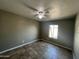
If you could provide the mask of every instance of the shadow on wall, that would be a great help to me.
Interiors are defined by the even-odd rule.
[[[30,42],[37,39],[38,37],[38,35],[39,23],[36,21],[25,18],[11,13],[0,10],[0,52],[1,52],[8,49],[19,46],[19,45]]]
[[[64,19],[66,19],[54,20],[54,21],[43,21],[43,22],[41,22],[41,29],[40,29],[41,34],[40,34],[40,38],[44,40],[47,40],[53,43],[59,44],[65,47],[67,47],[71,49],[73,48],[73,40],[74,40],[74,25],[75,25],[75,18],[76,18],[76,16],[72,16]],[[58,29],[56,29],[56,27],[52,27],[52,31],[49,31],[50,28],[50,25],[58,25]],[[49,34],[51,32],[51,36],[53,36],[54,38],[51,37],[51,38],[49,38]],[[58,37],[57,34],[56,34],[56,31],[58,30]],[[57,38],[56,38],[57,35]],[[55,38],[55,39],[54,39]]]

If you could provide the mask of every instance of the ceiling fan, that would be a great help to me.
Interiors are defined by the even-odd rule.
[[[33,7],[29,5],[24,2],[23,3],[24,5],[35,12],[36,12],[34,16],[39,18],[40,19],[41,19],[48,16],[49,12],[49,9],[51,8],[48,8],[44,10],[39,10],[35,8],[33,8]]]

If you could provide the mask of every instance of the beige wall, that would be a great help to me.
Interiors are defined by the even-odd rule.
[[[37,40],[39,32],[38,34],[39,24],[37,21],[36,21],[25,18],[14,14],[11,14],[11,13],[0,10],[0,52],[6,50],[20,45],[26,43],[30,42],[34,40]]]
[[[78,13],[76,20],[75,28],[75,32],[74,45],[74,59],[79,59],[79,15]]]

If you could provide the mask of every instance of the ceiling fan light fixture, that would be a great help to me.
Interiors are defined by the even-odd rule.
[[[42,15],[38,15],[38,18],[41,19],[45,16]]]
[[[45,16],[45,13],[42,11],[38,11],[40,12],[37,12],[37,16],[40,20],[41,19]]]
[[[34,11],[34,16],[40,19],[41,19],[45,17],[49,14],[49,9],[51,8],[47,8],[45,9],[41,7],[40,9],[39,7],[39,10],[35,8],[33,8],[33,7],[29,5],[24,2],[23,3],[24,5],[30,9]]]

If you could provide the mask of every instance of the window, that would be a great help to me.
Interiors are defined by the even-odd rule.
[[[52,38],[57,39],[58,37],[58,25],[49,25],[49,38]]]

